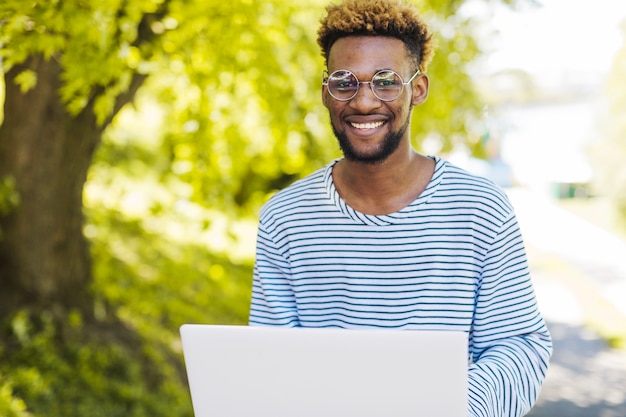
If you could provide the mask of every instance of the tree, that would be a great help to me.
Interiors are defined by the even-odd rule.
[[[0,297],[1,312],[6,314],[19,307],[32,306],[75,308],[85,313],[91,309],[88,288],[91,272],[87,246],[83,236],[82,191],[93,154],[100,141],[102,133],[114,115],[132,98],[147,75],[132,69],[128,58],[124,59],[119,56],[124,48],[131,48],[150,56],[156,35],[149,25],[165,16],[167,4],[142,3],[144,10],[96,8],[84,3],[55,2],[50,6],[29,2],[5,2],[1,13],[3,24],[3,57],[6,93],[3,124],[0,128],[0,175],[13,179],[20,199],[19,205],[1,220],[3,238],[0,244],[0,271],[5,289]],[[74,24],[66,26],[68,20]]]
[[[326,1],[174,0],[33,1],[5,0],[0,5],[0,53],[4,75],[4,117],[0,130],[0,316],[6,318],[0,354],[12,363],[0,368],[0,374],[15,374],[7,389],[36,413],[52,409],[53,397],[71,402],[75,392],[58,393],[53,377],[77,388],[81,383],[100,394],[54,408],[59,415],[82,415],[105,398],[115,398],[103,414],[170,415],[162,401],[186,402],[167,382],[173,375],[184,381],[179,361],[171,347],[177,321],[194,315],[169,299],[159,301],[165,287],[180,299],[198,303],[197,292],[237,314],[216,316],[235,321],[245,314],[227,300],[245,300],[244,278],[224,283],[224,265],[232,277],[246,277],[251,267],[231,265],[223,254],[203,252],[199,243],[181,245],[161,238],[158,228],[148,230],[146,218],[130,218],[120,209],[89,205],[86,240],[84,215],[85,183],[90,176],[136,176],[135,163],[140,160],[163,187],[184,187],[184,200],[195,206],[238,217],[251,216],[268,195],[338,154],[319,99],[321,61],[313,29]],[[468,128],[479,107],[464,66],[478,53],[471,22],[454,14],[463,1],[432,2],[427,18],[446,36],[439,36],[439,54],[450,61],[436,60],[431,67],[432,95],[412,129],[417,141],[429,132],[437,132],[446,148]],[[159,108],[158,148],[137,144],[138,133],[128,141],[108,139],[127,129],[118,116],[125,112],[140,117],[151,105]],[[205,284],[194,267],[174,260],[177,255],[206,269],[213,281]],[[159,268],[144,262],[140,271],[130,267],[127,253],[148,258]],[[82,379],[70,382],[69,364],[80,366]],[[148,337],[160,348],[134,347]],[[127,381],[148,381],[130,394]],[[138,369],[129,365],[126,356],[140,357]],[[154,277],[166,274],[183,281],[172,283]],[[150,214],[165,209],[153,203]],[[125,252],[112,245],[123,240]],[[132,291],[139,284],[143,295]],[[37,354],[48,359],[37,363]],[[93,374],[97,368],[104,377]]]

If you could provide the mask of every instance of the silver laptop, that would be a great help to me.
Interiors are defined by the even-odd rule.
[[[196,417],[454,417],[467,416],[467,371],[468,367],[467,336],[464,332],[436,331],[320,329],[205,325],[185,324],[180,330],[193,408]]]

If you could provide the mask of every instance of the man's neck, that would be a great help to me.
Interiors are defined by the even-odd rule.
[[[419,154],[412,150],[401,155],[395,154],[383,162],[375,164],[369,164],[345,159],[337,163],[333,169],[333,180],[338,193],[347,204],[356,210],[366,214],[379,215],[394,213],[407,206],[419,196],[429,183],[434,171],[434,163],[432,159]]]

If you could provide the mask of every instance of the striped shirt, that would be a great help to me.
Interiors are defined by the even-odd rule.
[[[545,375],[552,350],[551,339],[537,305],[529,274],[524,244],[513,209],[505,194],[490,181],[470,174],[439,158],[435,158],[435,172],[424,192],[412,203],[398,212],[386,215],[367,215],[354,210],[343,201],[334,186],[331,173],[335,161],[274,195],[263,208],[260,215],[250,317],[250,325],[275,325],[296,327],[387,328],[466,331],[469,338],[469,416],[523,416],[535,402]]]

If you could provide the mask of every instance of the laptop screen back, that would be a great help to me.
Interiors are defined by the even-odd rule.
[[[467,415],[467,336],[464,332],[432,331],[317,329],[267,327],[196,325],[183,325],[180,330],[195,417],[406,417],[410,416],[451,417]]]

